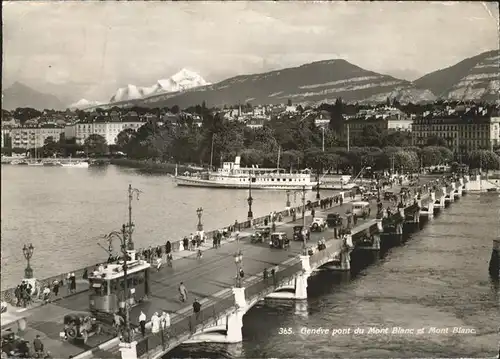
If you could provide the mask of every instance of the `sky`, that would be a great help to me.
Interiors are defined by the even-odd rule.
[[[17,81],[43,92],[53,93],[65,102],[81,99],[108,101],[118,88],[126,85],[151,86],[159,79],[166,79],[183,68],[195,71],[208,81],[216,82],[235,75],[264,72],[321,60],[341,58],[365,69],[412,80],[432,71],[452,65],[464,59],[499,47],[499,33],[498,4],[475,2],[303,2],[296,1],[270,2],[261,1],[211,2],[81,2],[3,1],[3,56],[2,83],[3,89]]]

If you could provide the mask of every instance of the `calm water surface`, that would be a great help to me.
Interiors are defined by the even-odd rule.
[[[97,243],[106,245],[101,236],[119,228],[128,221],[128,183],[143,191],[138,200],[133,203],[133,219],[136,225],[134,240],[137,248],[164,243],[168,240],[177,240],[195,231],[198,220],[195,208],[204,207],[202,222],[207,230],[218,228],[246,219],[248,207],[247,202],[248,192],[244,190],[225,190],[183,187],[177,187],[171,177],[155,175],[143,175],[134,170],[110,166],[103,168],[78,169],[74,168],[8,166],[2,166],[1,195],[1,281],[2,287],[12,287],[22,278],[25,264],[21,249],[24,243],[32,242],[36,249],[31,263],[37,278],[43,278],[97,263],[107,258],[107,254]],[[254,216],[260,216],[285,207],[286,196],[284,191],[252,191]],[[300,195],[296,199],[292,194],[291,201],[300,201]]]
[[[488,263],[491,255],[492,239],[499,235],[500,201],[497,194],[471,195],[461,199],[436,218],[401,247],[391,249],[383,259],[365,268],[350,281],[343,281],[333,272],[320,272],[309,280],[309,298],[305,303],[266,301],[252,308],[244,318],[243,343],[236,345],[213,345],[182,346],[169,353],[167,357],[244,357],[248,358],[273,357],[343,358],[490,357],[498,353],[500,318],[499,289],[488,279]],[[397,335],[345,335],[333,336],[300,334],[301,328],[327,328],[332,329],[377,327],[382,328],[398,326],[407,329],[449,328],[450,334]],[[476,334],[451,334],[453,326],[475,330]],[[279,334],[280,328],[291,328],[294,334],[288,335]]]

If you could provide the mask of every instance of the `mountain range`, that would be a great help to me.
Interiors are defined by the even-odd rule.
[[[182,70],[165,80],[158,80],[157,83],[149,87],[138,87],[134,85],[129,85],[123,88],[119,88],[110,100],[110,103],[120,102],[125,101],[138,99],[152,95],[164,93],[181,92],[193,88],[211,84],[204,80],[201,76],[196,73],[183,68]]]
[[[235,76],[214,84],[207,83],[198,73],[183,69],[166,80],[159,80],[151,87],[140,87],[131,85],[118,89],[107,105],[85,100],[72,104],[71,108],[89,109],[97,106],[107,108],[114,106],[125,107],[133,106],[154,107],[170,107],[176,104],[182,108],[205,102],[210,106],[218,106],[249,102],[266,104],[283,103],[290,99],[295,103],[313,104],[333,102],[338,96],[347,102],[374,103],[384,102],[387,98],[396,99],[402,103],[419,103],[433,101],[437,98],[455,100],[482,100],[490,102],[499,100],[500,80],[500,50],[492,50],[464,60],[452,66],[428,74],[412,82],[367,70],[340,59],[315,62],[296,67],[257,74]],[[25,86],[17,83],[3,92],[3,108],[8,109],[18,107],[61,108],[62,104],[53,96],[40,93]]]

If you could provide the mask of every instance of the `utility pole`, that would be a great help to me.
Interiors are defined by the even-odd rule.
[[[125,303],[125,322],[126,334],[125,338],[127,343],[131,343],[130,326],[130,309],[129,304],[130,306],[128,283],[128,267],[127,262],[128,258],[127,247],[127,243],[125,243],[126,233],[126,229],[125,225],[122,225],[122,243],[121,243],[124,265],[123,263],[124,279]],[[131,232],[129,228],[129,234],[131,237]],[[131,239],[129,236],[129,244]],[[132,246],[133,248],[133,243]]]
[[[349,123],[347,123],[347,152],[351,151],[350,150],[350,130]]]
[[[132,188],[131,184],[129,184],[128,191],[128,200],[129,220],[127,226],[128,230],[127,237],[128,237],[128,241],[127,246],[129,250],[133,250],[134,248],[134,244],[132,240],[132,235],[135,225],[132,221],[132,205],[133,195],[135,192],[137,200],[139,199],[139,194],[143,192],[138,189],[134,188]]]
[[[303,249],[304,253],[302,254],[306,255],[307,254],[306,249],[307,248],[306,239],[307,235],[306,234],[306,227],[305,208],[305,186],[303,186],[302,191],[302,214],[303,230],[302,228],[303,236]]]
[[[325,149],[325,129],[326,128],[322,127],[322,150],[324,153]]]

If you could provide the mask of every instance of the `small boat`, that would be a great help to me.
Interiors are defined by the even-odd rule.
[[[43,166],[43,162],[39,161],[30,161],[32,162],[28,162],[28,166]]]
[[[14,160],[10,163],[13,165],[28,165],[28,162],[25,160]]]
[[[54,167],[55,166],[60,166],[58,167],[62,166],[61,162],[57,161],[43,161],[43,166],[50,166]]]
[[[67,168],[87,168],[89,167],[89,163],[87,162],[79,161],[77,162],[61,163],[61,166]]]

